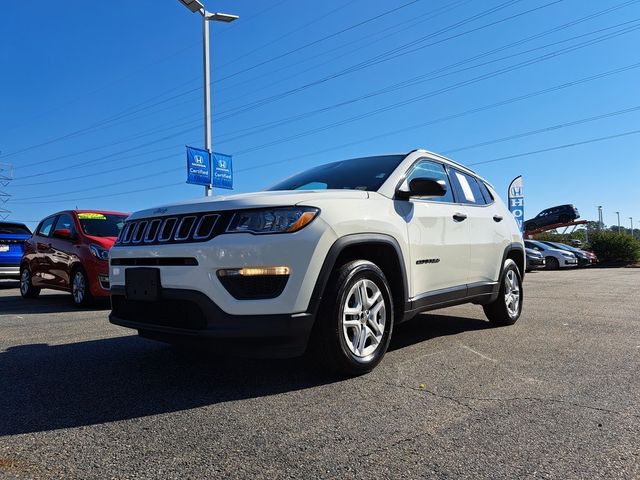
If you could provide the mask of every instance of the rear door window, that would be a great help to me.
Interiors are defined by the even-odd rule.
[[[480,187],[476,178],[460,171],[452,168],[454,181],[456,185],[458,193],[458,201],[462,203],[474,205],[485,205],[486,202]]]
[[[483,195],[486,204],[490,204],[494,202],[495,200],[492,193],[491,192],[486,184],[482,181],[478,180],[478,184]]]

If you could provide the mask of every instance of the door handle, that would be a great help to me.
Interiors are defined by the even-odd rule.
[[[493,216],[493,220],[496,222],[499,222],[503,220],[503,217],[499,215],[497,215],[497,214]]]
[[[468,218],[467,214],[456,212],[458,213],[454,213],[453,218],[456,222],[460,222],[463,221]]]

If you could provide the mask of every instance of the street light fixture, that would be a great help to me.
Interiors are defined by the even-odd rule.
[[[203,4],[197,0],[180,0],[181,3],[186,7],[193,13],[197,12],[204,8]]]
[[[621,231],[620,216],[620,212],[618,211],[614,212],[617,214],[618,232],[620,235]]]
[[[211,110],[210,53],[209,45],[210,39],[208,21],[218,21],[228,23],[238,19],[239,16],[229,14],[214,12],[207,12],[203,4],[198,0],[178,0],[193,13],[197,12],[201,14],[203,19],[203,56],[204,78],[204,116],[205,148],[210,154],[212,153],[211,128]],[[212,192],[212,186],[208,184],[205,188],[205,196],[211,196]]]

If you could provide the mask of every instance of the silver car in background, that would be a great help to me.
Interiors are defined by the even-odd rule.
[[[577,267],[578,263],[577,257],[573,253],[555,248],[539,241],[531,240],[525,240],[525,247],[539,252],[544,256],[546,264],[546,269],[551,270],[556,270],[562,268],[566,268]]]

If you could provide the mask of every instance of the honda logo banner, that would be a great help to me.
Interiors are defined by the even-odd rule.
[[[213,177],[213,187],[228,189],[233,189],[233,177],[232,156],[220,153],[214,152],[213,155],[214,172]]]
[[[508,190],[508,195],[509,209],[512,213],[522,233],[524,233],[524,197],[522,176],[518,176],[510,183]]]
[[[210,154],[208,151],[192,147],[187,146],[187,183],[192,184],[208,186],[211,185],[211,165]]]

